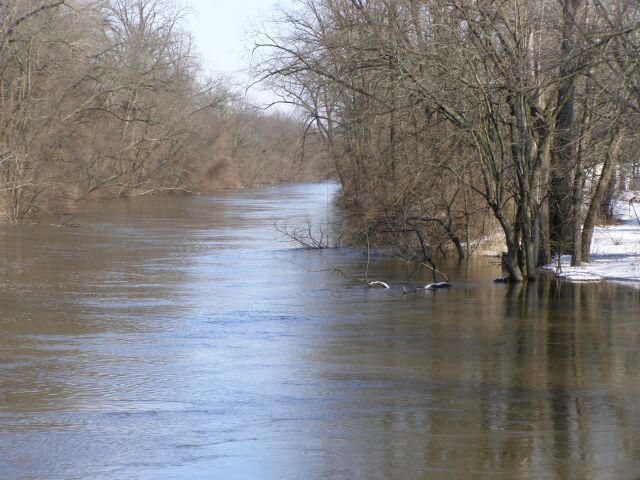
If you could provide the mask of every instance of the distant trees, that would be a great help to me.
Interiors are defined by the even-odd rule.
[[[185,12],[170,0],[8,0],[0,2],[0,212],[15,222],[37,213],[60,212],[86,197],[139,195],[162,191],[201,189],[218,185],[272,181],[307,170],[301,156],[304,124],[292,118],[254,113],[223,81],[206,78],[184,23]],[[227,149],[226,143],[213,141],[226,136],[244,137],[235,149]],[[214,168],[222,161],[232,173],[226,177]]]
[[[301,0],[295,9],[283,14],[282,30],[264,34],[257,43],[264,56],[258,72],[288,101],[305,110],[332,153],[343,188],[344,200],[366,220],[368,231],[383,232],[387,241],[400,242],[400,237],[413,236],[416,250],[421,250],[424,237],[446,236],[460,257],[478,235],[487,208],[503,231],[507,246],[506,266],[513,281],[535,278],[539,265],[549,262],[552,253],[572,253],[574,265],[588,258],[592,228],[629,138],[637,138],[638,46],[640,24],[638,3],[628,0],[587,0],[492,2],[469,0]]]
[[[65,90],[60,84],[64,78],[73,75],[75,68],[65,69],[53,64],[52,56],[69,57],[66,45],[77,45],[77,29],[68,29],[69,21],[63,19],[56,29],[53,22],[65,1],[47,2],[30,2],[14,0],[0,3],[0,19],[2,23],[0,44],[0,188],[3,194],[4,207],[14,219],[29,214],[34,202],[43,194],[42,179],[38,173],[43,163],[62,162],[61,158],[54,156],[45,159],[43,151],[58,142],[60,128],[59,119],[64,116]]]

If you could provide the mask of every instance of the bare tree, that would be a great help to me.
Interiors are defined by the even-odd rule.
[[[511,280],[534,279],[539,265],[550,260],[551,250],[575,252],[574,263],[580,262],[581,222],[584,215],[586,172],[600,162],[591,153],[599,149],[606,119],[618,118],[613,112],[595,117],[598,81],[611,80],[602,70],[611,46],[638,32],[637,25],[616,30],[596,18],[594,3],[574,0],[563,2],[506,2],[383,0],[365,2],[305,0],[293,11],[283,15],[285,30],[260,36],[256,47],[265,53],[257,72],[281,93],[283,100],[304,108],[324,136],[334,156],[343,188],[343,203],[388,233],[419,229],[435,234],[442,228],[459,254],[463,254],[460,231],[489,208],[505,235],[507,252],[506,264]],[[470,194],[482,200],[480,205],[469,208]],[[455,213],[460,199],[466,199],[464,214]]]

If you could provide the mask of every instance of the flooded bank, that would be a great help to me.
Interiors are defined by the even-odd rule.
[[[613,285],[573,285],[544,280],[529,286],[493,285],[500,267],[486,259],[443,265],[456,287],[445,290],[404,295],[400,289],[368,289],[335,273],[336,266],[348,275],[360,276],[366,258],[350,250],[303,251],[275,236],[274,221],[295,225],[309,215],[316,223],[331,222],[331,185],[298,185],[224,192],[216,196],[151,199],[106,203],[84,213],[81,228],[65,229],[47,225],[0,227],[0,479],[188,479],[197,478],[272,479],[324,478],[373,479],[636,479],[640,472],[640,292]],[[404,268],[389,258],[374,262],[369,277],[398,284]],[[432,275],[426,270],[414,282],[428,281]]]

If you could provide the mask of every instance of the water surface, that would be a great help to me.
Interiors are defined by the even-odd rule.
[[[445,291],[403,295],[400,286],[407,272],[390,258],[375,261],[369,278],[392,282],[392,290],[368,289],[341,274],[360,276],[365,258],[350,250],[305,251],[275,236],[274,220],[294,225],[309,216],[318,224],[328,221],[332,185],[300,185],[227,192],[207,197],[179,197],[105,203],[88,209],[80,218],[81,228],[34,225],[0,227],[0,479],[11,479],[495,479],[638,479],[640,470],[640,293],[615,285],[576,285],[542,281],[530,287],[495,285],[490,280],[499,274],[498,265],[488,260],[444,264],[456,286]],[[430,278],[427,271],[412,279],[417,284]]]

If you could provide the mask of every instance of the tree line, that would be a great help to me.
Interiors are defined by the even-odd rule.
[[[35,215],[64,212],[86,199],[150,194],[159,192],[192,191],[215,187],[281,181],[321,172],[319,158],[312,168],[302,155],[304,124],[288,114],[267,114],[252,107],[229,81],[208,76],[203,70],[185,21],[186,11],[170,0],[1,0],[0,5],[0,214],[15,222]]]
[[[638,164],[640,97],[640,4],[632,0],[299,0],[256,39],[256,48],[260,55],[256,74],[278,92],[283,102],[293,104],[308,114],[309,129],[323,140],[342,185],[342,203],[359,219],[362,238],[395,245],[425,260],[437,251],[453,250],[461,257],[469,254],[476,240],[491,233],[492,222],[502,230],[507,251],[504,261],[511,280],[535,279],[539,266],[549,263],[553,254],[571,254],[574,266],[588,260],[594,227],[601,216],[610,212],[615,189]]]

